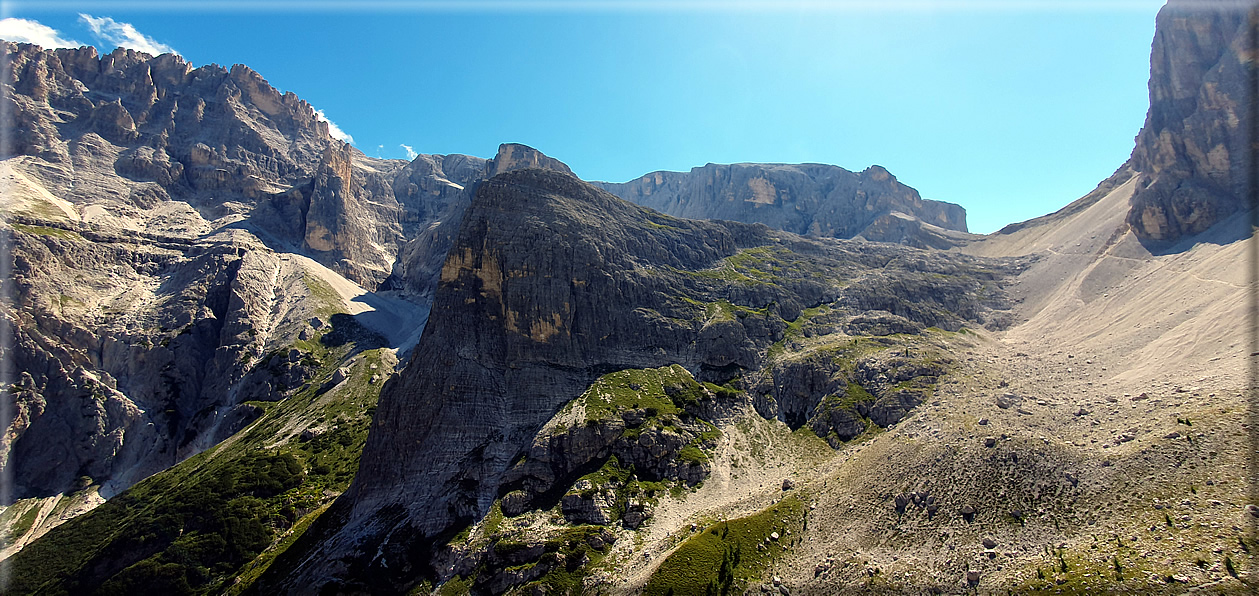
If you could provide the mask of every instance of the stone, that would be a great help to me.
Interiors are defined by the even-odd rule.
[[[908,506],[912,501],[910,494],[897,494],[894,499],[894,504],[895,508],[898,513],[904,513]]]
[[[622,523],[625,528],[632,530],[638,529],[646,521],[654,515],[654,507],[649,503],[641,501],[632,501],[626,505],[626,510],[622,518]]]
[[[920,333],[923,329],[922,325],[900,316],[884,311],[867,311],[849,320],[844,326],[844,331],[850,335],[886,336],[896,334],[904,334],[915,335]]]
[[[500,505],[501,510],[505,516],[512,517],[518,516],[528,510],[529,501],[527,493],[521,490],[516,490],[507,493],[501,498]]]
[[[1013,393],[1006,392],[996,396],[996,403],[999,408],[1004,409],[1008,409],[1012,407],[1015,407],[1022,403],[1023,398]]]
[[[995,447],[997,441],[996,437],[990,437],[992,436],[984,438],[984,446],[990,448]]]
[[[570,493],[563,496],[561,500],[561,509],[566,520],[570,523],[577,524],[608,525],[612,520],[611,511],[612,505],[603,492],[588,488],[577,493]]]
[[[621,414],[623,420],[628,428],[632,428],[640,426],[646,418],[647,415],[645,409],[632,409],[626,411]]]
[[[784,479],[782,482],[782,490],[785,491],[791,490],[795,488],[795,482],[790,479]]]

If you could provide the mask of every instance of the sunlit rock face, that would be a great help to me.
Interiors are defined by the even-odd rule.
[[[710,164],[684,172],[654,172],[625,183],[596,183],[603,188],[625,199],[677,217],[715,219],[761,223],[793,233],[836,238],[850,238],[860,235],[872,240],[900,242],[902,237],[882,233],[885,228],[871,225],[896,212],[947,230],[966,232],[965,209],[954,204],[922,199],[916,190],[901,183],[883,167],[876,165],[855,173],[836,166],[817,164],[745,164]]]
[[[1137,138],[1130,164],[1141,173],[1141,184],[1134,193],[1127,221],[1142,240],[1169,242],[1201,232],[1247,206],[1247,179],[1254,153],[1246,86],[1253,75],[1251,42],[1254,24],[1243,9],[1223,10],[1208,3],[1172,0],[1159,13],[1151,52],[1150,105],[1144,126]]]

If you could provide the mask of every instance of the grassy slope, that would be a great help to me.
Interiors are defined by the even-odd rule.
[[[372,374],[392,368],[378,348],[357,353],[355,342],[321,342],[315,339],[300,345],[321,367],[313,381],[292,396],[278,403],[254,403],[265,411],[256,422],[219,445],[146,480],[89,513],[50,532],[13,557],[8,594],[160,593],[168,594],[237,593],[262,572],[274,556],[301,533],[334,496],[346,488],[354,475],[381,384],[368,382]],[[335,370],[351,361],[349,379],[325,391],[323,386]],[[306,428],[322,429],[316,436],[301,437]]]
[[[799,538],[804,523],[805,507],[800,498],[793,495],[754,515],[716,523],[688,539],[663,561],[646,585],[643,594],[650,596],[693,594],[740,594],[752,583],[760,580],[763,572]]]

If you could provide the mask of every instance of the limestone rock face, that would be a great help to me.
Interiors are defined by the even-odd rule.
[[[91,134],[119,148],[116,159],[103,165],[135,181],[157,181],[168,194],[194,194],[199,190],[230,190],[247,196],[294,184],[331,143],[327,125],[316,117],[314,109],[291,93],[280,94],[256,73],[240,64],[229,70],[213,64],[196,69],[175,54],[153,56],[120,48],[102,57],[91,47],[45,51],[33,45],[4,42],[3,50],[13,66],[7,82],[16,92],[7,98],[13,105],[14,154],[39,156],[54,166],[46,180],[65,195],[93,198],[95,189],[81,181],[76,190],[71,183],[79,166],[75,142]],[[218,193],[225,198],[233,193]]]
[[[877,228],[866,232],[878,219],[898,212],[945,230],[966,232],[965,210],[958,205],[922,199],[915,190],[902,184],[882,166],[872,166],[857,174],[835,166],[816,164],[744,164],[727,165],[710,164],[685,172],[655,172],[625,183],[596,183],[601,187],[625,199],[677,217],[757,222],[794,233],[837,238],[850,238],[863,234],[867,239],[900,242],[901,238]]]
[[[530,147],[519,144],[501,144],[495,158],[488,161],[461,155],[445,157],[438,161],[439,156],[420,156],[409,166],[415,169],[414,180],[430,180],[424,190],[438,198],[420,217],[420,221],[432,222],[420,229],[404,245],[394,266],[393,274],[386,282],[384,287],[402,289],[412,294],[430,296],[437,284],[440,271],[478,183],[497,174],[519,169],[537,168],[572,174],[566,165]]]
[[[411,162],[368,158],[356,149],[329,136],[328,125],[305,100],[273,88],[258,73],[240,64],[228,69],[213,64],[195,68],[176,55],[151,56],[123,48],[101,57],[94,48],[43,50],[33,45],[4,42],[0,49],[11,64],[6,129],[14,131],[11,160],[27,185],[71,204],[67,217],[84,222],[195,238],[229,224],[249,229],[275,248],[295,248],[370,290],[388,281],[393,289],[419,291],[432,285],[427,281],[415,283],[394,267],[408,242],[412,253],[427,245],[422,233],[465,206],[471,184],[482,177],[487,160],[463,156],[420,156]],[[28,214],[39,215],[38,201]],[[501,168],[516,167],[505,159]]]
[[[1234,212],[1247,210],[1246,185],[1255,150],[1251,145],[1247,85],[1253,66],[1247,50],[1252,27],[1243,6],[1228,10],[1186,0],[1172,0],[1159,11],[1151,54],[1150,107],[1129,163],[1141,174],[1141,183],[1133,194],[1128,222],[1141,239],[1159,242],[1170,242],[1202,232]]]
[[[10,238],[12,308],[3,310],[15,341],[5,354],[23,388],[11,394],[16,415],[0,448],[0,460],[14,475],[14,498],[54,495],[89,480],[108,496],[225,438],[258,414],[243,401],[280,399],[307,381],[316,368],[305,362],[263,361],[269,352],[313,336],[304,323],[319,308],[343,308],[337,296],[316,297],[307,280],[338,275],[369,290],[388,288],[414,299],[416,311],[426,312],[439,267],[407,266],[410,254],[444,256],[450,243],[432,235],[447,220],[457,222],[488,162],[476,157],[422,155],[412,161],[373,159],[328,135],[328,126],[307,102],[271,87],[259,74],[244,66],[194,68],[177,55],[154,56],[123,49],[101,56],[92,48],[44,50],[32,45],[0,42],[7,63],[2,126],[13,133],[0,168],[6,221],[0,232]]]
[[[15,223],[11,232],[11,278],[5,281],[16,307],[3,313],[15,339],[2,355],[18,372],[18,391],[13,393],[15,417],[0,451],[7,472],[13,473],[13,498],[48,496],[97,482],[106,497],[221,440],[253,419],[258,411],[242,402],[251,399],[275,400],[287,389],[254,367],[266,350],[289,342],[297,332],[293,321],[305,318],[311,306],[302,303],[303,272],[241,240],[153,243],[133,234],[108,235]],[[292,305],[277,304],[276,293],[293,295]]]
[[[671,220],[676,227],[651,228],[652,215],[568,176],[543,170],[522,170],[501,175],[482,184],[443,269],[430,326],[413,359],[415,371],[386,386],[361,470],[364,480],[351,490],[364,494],[364,506],[403,484],[424,495],[407,499],[422,532],[435,534],[458,517],[469,517],[488,507],[506,465],[561,404],[579,395],[601,371],[659,366],[678,361],[696,365],[704,358],[690,349],[690,339],[669,321],[652,321],[637,305],[661,305],[663,283],[642,267],[698,268],[737,251],[736,235],[722,225]],[[423,451],[425,472],[400,469],[390,454],[400,444],[418,444]]]
[[[575,176],[566,164],[554,159],[531,147],[515,143],[506,143],[501,145],[495,157],[488,166],[486,170],[486,177],[490,178],[506,172],[525,169],[538,169],[549,170]]]
[[[934,248],[944,250],[963,244],[976,237],[963,231],[951,230],[927,222],[919,218],[897,211],[875,217],[861,232],[860,237],[873,241],[894,243],[921,248]]]
[[[516,514],[530,507],[535,496],[566,488],[576,470],[611,455],[639,466],[646,478],[674,478],[692,484],[707,476],[707,467],[674,458],[699,432],[671,423],[676,429],[623,433],[641,422],[635,411],[542,434],[538,431],[603,375],[617,371],[678,365],[699,381],[728,382],[747,371],[759,370],[768,349],[806,308],[822,304],[869,304],[920,324],[955,328],[964,320],[980,320],[1003,299],[997,280],[1009,272],[991,262],[958,256],[927,259],[916,249],[864,242],[808,240],[761,225],[676,219],[629,203],[556,169],[513,170],[480,182],[443,266],[429,323],[405,371],[385,384],[354,485],[319,522],[314,534],[257,584],[258,589],[303,592],[336,581],[345,589],[390,590],[415,578],[406,575],[428,566],[429,547],[438,536],[482,516],[501,495],[504,513]],[[578,491],[560,505],[575,519],[602,522],[607,498]],[[698,400],[690,416],[714,416],[716,400]],[[650,513],[640,508],[623,523],[635,525]],[[899,302],[901,291],[922,304]],[[892,412],[905,401],[877,405]]]

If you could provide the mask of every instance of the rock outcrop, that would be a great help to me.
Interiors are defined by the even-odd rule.
[[[1252,57],[1255,22],[1242,5],[1229,9],[1190,0],[1172,0],[1159,11],[1151,54],[1150,105],[1145,124],[1138,136],[1130,164],[1142,177],[1134,193],[1127,221],[1141,239],[1165,244],[1202,232],[1232,214],[1250,209],[1247,186],[1255,152],[1251,107],[1254,101],[1245,90],[1254,78]]]
[[[596,183],[601,187],[625,199],[677,217],[755,222],[797,234],[849,239],[860,235],[870,240],[906,243],[919,246],[954,245],[942,240],[916,240],[917,234],[907,234],[905,228],[890,225],[893,214],[945,230],[966,232],[965,210],[958,205],[922,199],[915,190],[902,184],[882,166],[872,166],[857,174],[835,166],[817,164],[710,164],[685,172],[655,172],[625,183]]]

